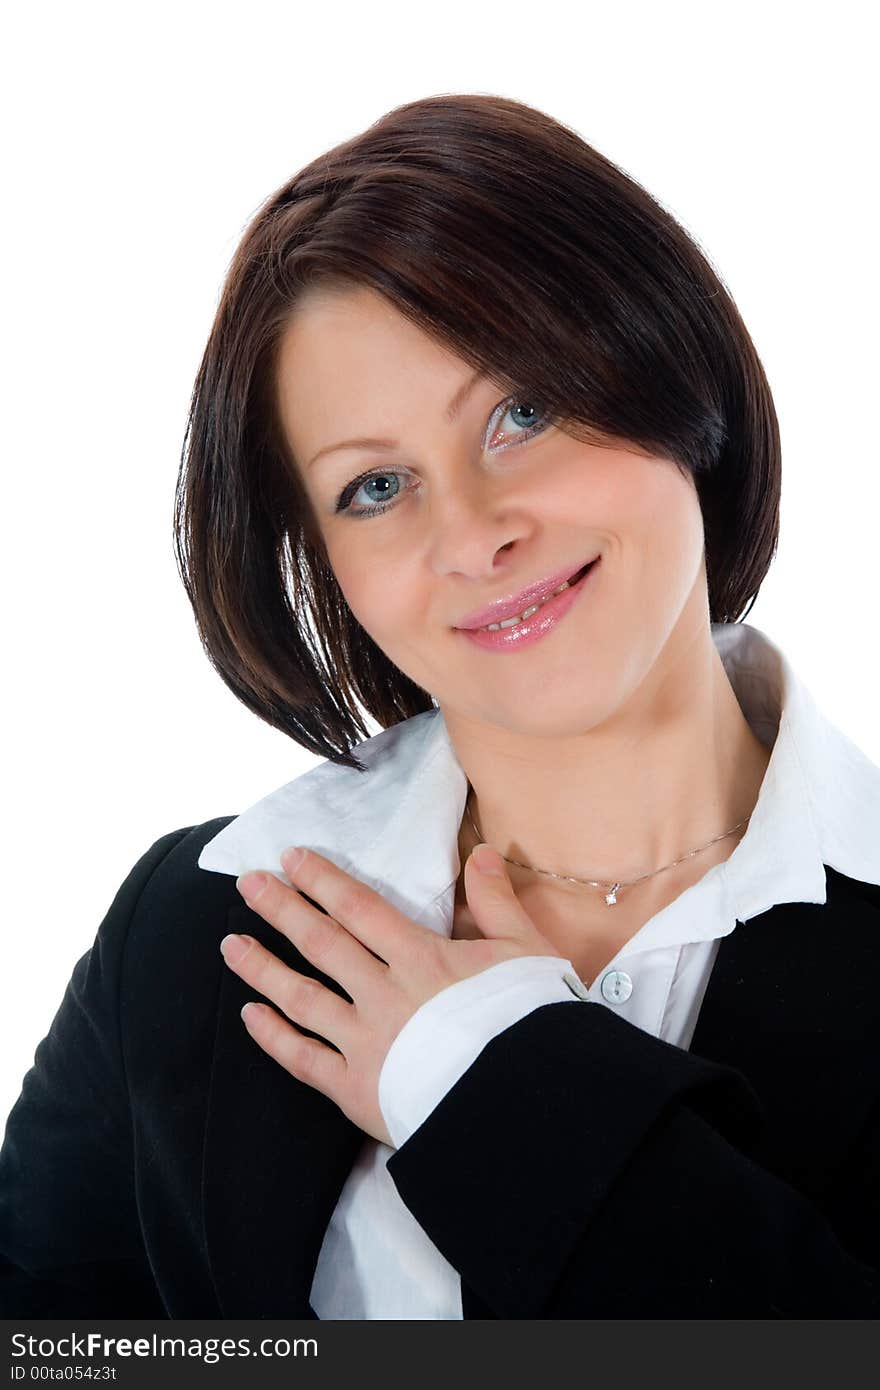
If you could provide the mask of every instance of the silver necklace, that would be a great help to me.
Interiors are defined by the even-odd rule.
[[[617,904],[617,894],[623,887],[628,887],[680,863],[714,844],[719,840],[732,834],[749,820],[751,816],[747,816],[734,827],[669,864],[660,868],[627,881],[621,881],[613,883],[581,879],[555,873],[528,865],[502,855],[505,862],[513,864],[531,871],[569,882],[602,889],[610,889],[605,895],[605,901],[608,906]],[[465,806],[472,826],[478,837],[478,842],[483,842],[483,836],[477,825],[469,805],[471,788],[469,791]]]

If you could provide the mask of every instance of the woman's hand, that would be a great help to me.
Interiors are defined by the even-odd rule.
[[[468,905],[483,935],[482,939],[452,940],[410,920],[379,894],[313,850],[304,851],[298,866],[287,849],[280,860],[293,887],[288,887],[272,874],[247,873],[236,882],[247,904],[293,943],[302,955],[343,987],[353,1002],[346,1001],[320,983],[287,967],[252,937],[229,935],[220,943],[225,961],[240,977],[278,1005],[286,1019],[268,1006],[249,1002],[241,1015],[253,1039],[289,1073],[324,1093],[364,1132],[393,1148],[379,1105],[377,1080],[393,1040],[418,1008],[442,989],[507,959],[528,955],[561,955],[542,935],[517,900],[500,854],[483,845],[466,860],[465,889]],[[331,1041],[340,1052],[302,1034],[288,1019]],[[306,901],[298,889],[326,908],[326,916]],[[486,857],[488,871],[480,871],[475,859]]]

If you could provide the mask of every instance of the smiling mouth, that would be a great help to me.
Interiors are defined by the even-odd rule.
[[[540,600],[528,606],[521,614],[513,615],[503,620],[474,629],[464,629],[472,631],[496,631],[515,626],[533,616],[540,608],[567,589],[575,587],[598,561],[598,556],[588,562],[550,593]]]

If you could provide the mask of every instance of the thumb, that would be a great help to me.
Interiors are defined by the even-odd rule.
[[[497,850],[484,842],[475,846],[468,858],[465,869],[465,889],[468,905],[485,937],[532,937],[540,933],[515,895],[504,859]]]

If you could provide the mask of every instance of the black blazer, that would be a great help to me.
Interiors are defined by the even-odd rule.
[[[541,1006],[493,1039],[420,1127],[388,1161],[388,1170],[409,1210],[461,1277],[465,1318],[871,1318],[880,1312],[880,889],[827,869],[827,904],[789,904],[770,909],[722,938],[689,1051],[661,1041],[594,1003]],[[233,816],[165,834],[142,856],[120,887],[90,950],[81,958],[10,1116],[0,1158],[0,1313],[7,1317],[314,1318],[308,1295],[324,1232],[364,1136],[326,1096],[286,1072],[248,1036],[238,1011],[256,993],[223,964],[218,942],[228,930],[247,930],[292,967],[345,994],[242,902],[231,876],[197,868],[199,851]]]

